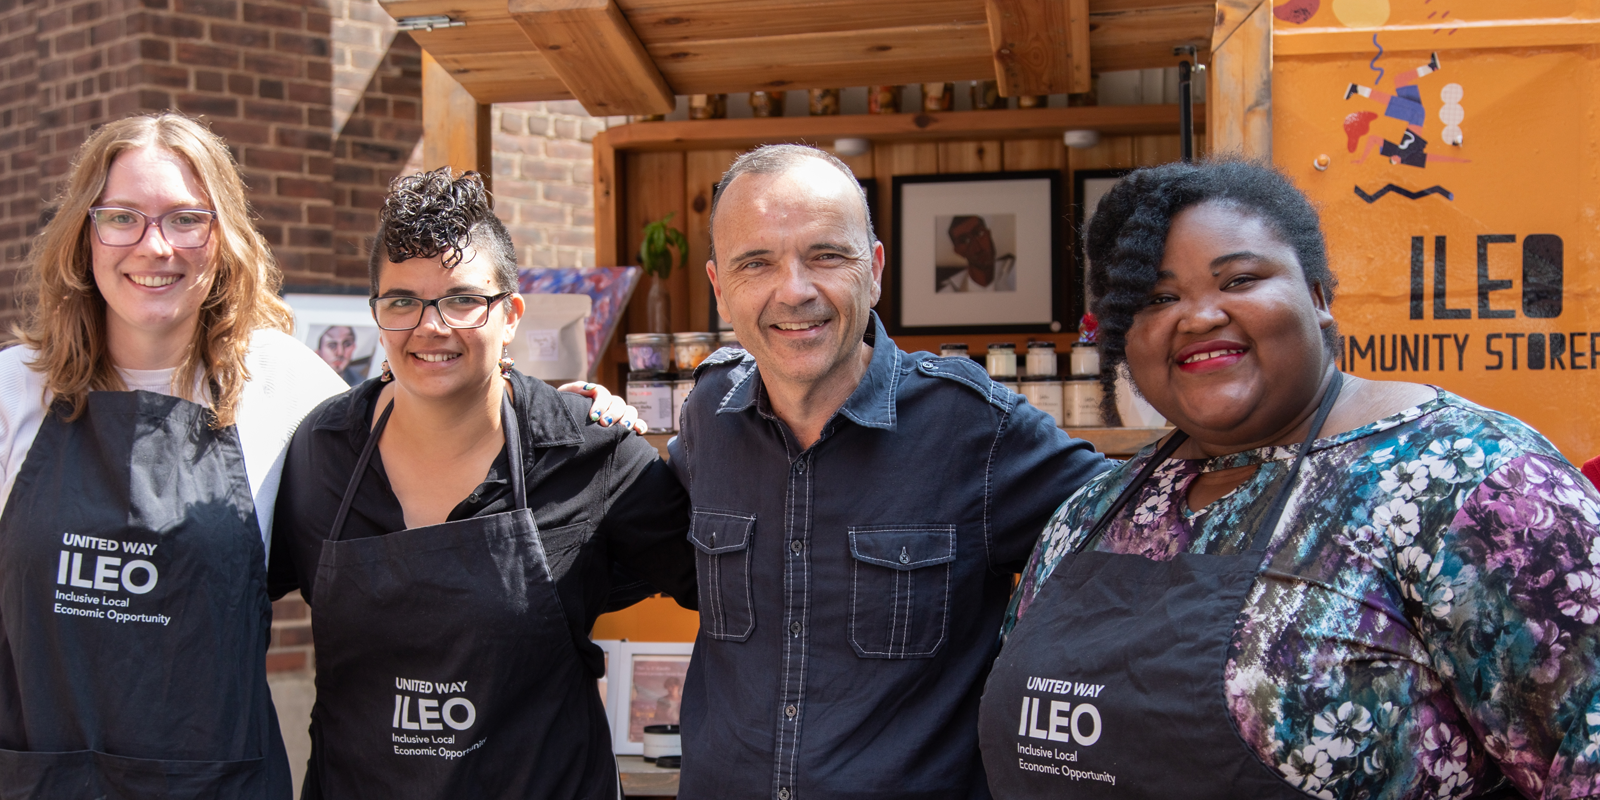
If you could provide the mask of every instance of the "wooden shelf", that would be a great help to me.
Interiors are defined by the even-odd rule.
[[[666,151],[740,149],[759,144],[781,142],[830,142],[841,137],[865,138],[876,142],[963,139],[1017,140],[1059,137],[1065,130],[1088,129],[1107,135],[1171,134],[1178,130],[1179,114],[1178,105],[1139,105],[991,110],[933,113],[873,114],[632,123],[608,129],[603,135],[609,148],[631,151]],[[1195,105],[1196,132],[1204,132],[1205,105]]]
[[[1125,459],[1135,454],[1144,447],[1172,430],[1171,428],[1102,428],[1070,428],[1066,430],[1070,435],[1093,444],[1097,450],[1109,456]],[[664,459],[668,458],[667,443],[675,434],[652,433],[645,437],[661,454]]]

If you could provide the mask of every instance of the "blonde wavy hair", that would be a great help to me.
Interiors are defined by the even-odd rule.
[[[221,138],[197,121],[176,112],[126,117],[101,127],[79,148],[56,204],[55,215],[37,237],[28,259],[35,304],[26,324],[12,331],[23,344],[38,351],[31,367],[45,376],[46,387],[69,407],[67,421],[75,420],[84,412],[89,392],[127,390],[109,355],[106,328],[107,307],[93,276],[89,210],[103,193],[111,165],[121,153],[147,146],[156,146],[181,158],[191,169],[217,216],[210,293],[201,306],[193,341],[176,372],[174,385],[187,394],[202,376],[210,388],[214,427],[233,425],[244,386],[249,379],[246,357],[254,331],[269,328],[290,332],[293,313],[278,296],[282,276],[266,242],[251,224],[251,213],[237,165]]]

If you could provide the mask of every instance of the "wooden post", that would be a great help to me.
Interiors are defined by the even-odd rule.
[[[1231,153],[1270,161],[1272,154],[1271,84],[1273,19],[1270,2],[1262,0],[1218,0],[1218,21],[1213,38],[1208,106],[1207,136],[1213,153]]]
[[[595,266],[623,266],[620,255],[622,249],[618,233],[622,226],[620,187],[621,158],[611,143],[610,131],[600,131],[592,141],[594,176]]]
[[[424,50],[423,57],[423,98],[422,111],[424,127],[423,165],[426,170],[448,165],[457,171],[476,170],[482,175],[486,186],[492,191],[492,157],[490,105],[480,103],[458,83],[445,67]]]

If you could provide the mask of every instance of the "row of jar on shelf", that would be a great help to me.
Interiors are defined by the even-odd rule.
[[[1060,368],[1055,342],[1029,341],[1020,358],[1015,343],[991,343],[983,362],[991,379],[1024,396],[1028,402],[1051,416],[1059,427],[1072,428],[1102,427],[1107,424],[1101,409],[1104,393],[1098,377],[1100,372],[1098,351],[1091,342],[1072,345],[1065,377]],[[939,350],[942,357],[972,357],[966,343],[944,343]]]
[[[907,87],[902,85],[867,86],[867,113],[890,114],[916,110],[901,101]],[[722,119],[728,116],[727,94],[697,94],[688,96],[688,118],[695,120]],[[929,113],[951,111],[955,104],[956,84],[951,82],[921,84],[921,111]],[[756,118],[786,117],[786,91],[758,91],[749,93],[750,115]],[[970,86],[971,108],[977,110],[1010,108],[1011,99],[1000,96],[997,81],[971,81]],[[811,116],[829,116],[841,114],[841,89],[809,89],[808,111]],[[1017,108],[1042,108],[1048,105],[1048,95],[1016,97]],[[661,121],[666,115],[632,116],[634,122]]]
[[[675,433],[681,407],[694,383],[693,370],[720,347],[741,347],[733,330],[717,333],[704,332],[627,334],[625,338],[629,367],[625,390],[626,401],[636,409],[640,419],[645,422],[651,433]]]
[[[984,362],[991,379],[1024,396],[1028,402],[1051,416],[1059,428],[1099,428],[1108,424],[1102,413],[1103,388],[1099,381],[1099,354],[1094,344],[1081,342],[1072,346],[1064,378],[1053,342],[1029,341],[1019,361],[1016,343],[990,343]],[[653,433],[674,433],[683,401],[694,386],[693,370],[719,347],[740,347],[732,331],[717,333],[700,332],[669,334],[629,334],[625,337],[629,361],[629,373],[625,388],[626,398]],[[1122,424],[1136,427],[1165,425],[1165,421],[1119,380],[1117,403]],[[966,343],[941,344],[940,356],[971,358]]]

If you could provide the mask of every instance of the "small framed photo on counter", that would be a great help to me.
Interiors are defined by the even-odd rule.
[[[381,374],[381,365],[385,357],[379,338],[379,330],[373,318],[366,288],[358,288],[349,293],[340,289],[309,290],[295,287],[286,289],[283,298],[294,313],[294,337],[318,354],[347,384],[353,386]]]
[[[643,755],[644,728],[651,725],[678,724],[684,686],[693,644],[684,642],[641,642],[623,641],[615,654],[608,650],[608,716],[611,723],[614,753],[621,755]]]
[[[1042,171],[894,176],[893,181],[893,229],[887,321],[892,334],[955,334],[980,330],[987,333],[1050,333],[1072,328],[1077,320],[1069,319],[1073,289],[1067,275],[1060,171]]]

